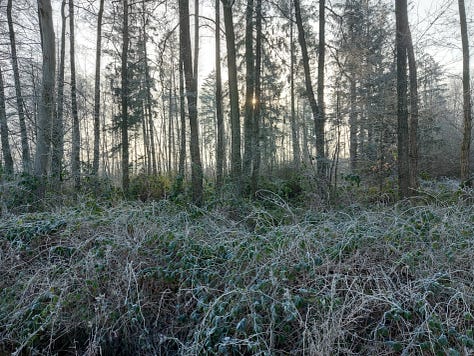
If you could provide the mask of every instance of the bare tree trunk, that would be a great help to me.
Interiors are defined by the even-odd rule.
[[[62,173],[64,149],[64,141],[63,134],[64,120],[63,116],[64,110],[64,86],[65,64],[65,44],[66,22],[65,8],[66,4],[66,0],[62,0],[61,9],[61,38],[60,43],[61,43],[59,71],[57,82],[57,108],[52,130],[52,176],[55,181],[62,180]]]
[[[80,190],[80,133],[79,120],[77,106],[77,92],[76,81],[75,58],[75,45],[74,10],[74,0],[69,0],[69,14],[70,36],[70,60],[71,82],[71,106],[73,122],[72,129],[71,173],[74,181],[75,190]]]
[[[223,0],[223,8],[226,37],[228,68],[230,104],[231,110],[231,135],[232,139],[231,150],[231,173],[238,195],[241,191],[241,171],[242,167],[241,150],[240,113],[239,102],[238,83],[236,57],[235,37],[232,11],[233,1],[229,0]]]
[[[398,172],[399,194],[400,198],[406,198],[409,194],[409,141],[407,95],[407,47],[408,27],[407,0],[396,0],[396,37],[397,59],[397,86],[398,108],[397,114],[398,118],[398,129],[397,133],[398,143]]]
[[[358,150],[357,128],[358,128],[357,122],[356,101],[356,81],[355,76],[353,71],[351,71],[350,86],[349,92],[350,106],[349,116],[350,136],[349,140],[350,142],[349,152],[350,154],[350,167],[352,172],[355,172],[357,168],[358,158],[357,156]]]
[[[122,118],[121,122],[122,166],[122,188],[125,196],[128,196],[129,190],[129,148],[128,125],[128,98],[129,92],[128,87],[129,83],[128,78],[128,61],[129,39],[129,5],[128,0],[123,0],[123,15],[122,34],[121,73],[121,110]]]
[[[256,50],[255,63],[255,92],[254,96],[255,100],[254,110],[253,137],[253,168],[251,180],[251,189],[254,194],[257,190],[258,186],[258,179],[260,174],[261,158],[260,132],[261,118],[261,80],[262,58],[262,0],[257,0],[256,7],[256,41],[255,46]]]
[[[55,38],[51,4],[50,0],[38,0],[38,9],[41,38],[43,60],[42,69],[42,86],[38,122],[38,132],[35,162],[35,175],[40,178],[45,179],[47,175],[49,149],[51,142],[51,127],[53,118],[54,96],[55,64]],[[38,192],[41,197],[44,192],[44,186],[42,186]]]
[[[10,147],[9,141],[7,119],[6,113],[5,98],[4,90],[3,73],[0,66],[0,126],[1,144],[3,156],[4,164],[4,172],[8,175],[12,175],[14,172],[13,160]]]
[[[178,190],[181,191],[182,187],[182,181],[185,175],[186,148],[186,121],[185,104],[184,87],[183,60],[180,55],[179,76],[179,83],[180,105],[180,124],[181,128],[180,135],[180,145],[179,158],[178,179],[180,180]]]
[[[245,107],[244,130],[244,146],[243,169],[243,176],[248,178],[251,174],[252,168],[254,142],[253,133],[254,107],[257,102],[254,102],[255,82],[255,76],[253,40],[253,9],[254,5],[253,0],[247,0],[246,11],[245,51],[246,73],[246,88]]]
[[[216,167],[216,185],[219,190],[223,184],[224,156],[225,158],[224,129],[222,98],[222,86],[221,63],[221,57],[220,53],[221,49],[220,42],[220,0],[215,0],[215,24],[216,28],[215,37],[215,51],[216,73],[216,109],[217,131]]]
[[[94,146],[92,175],[98,175],[99,165],[100,143],[100,101],[101,93],[100,89],[101,81],[101,71],[102,29],[102,22],[104,7],[104,0],[100,0],[99,10],[98,14],[97,23],[96,55],[95,75],[94,114]]]
[[[463,110],[464,116],[463,139],[461,149],[461,180],[464,185],[471,186],[473,185],[472,180],[470,177],[470,152],[471,140],[472,122],[470,76],[470,68],[469,63],[470,59],[467,26],[464,0],[458,0],[461,31],[463,54]]]
[[[27,132],[24,109],[24,102],[21,88],[20,77],[16,47],[15,33],[13,24],[12,11],[12,0],[8,0],[7,5],[7,17],[11,49],[11,56],[15,85],[17,107],[19,119],[22,151],[22,164],[23,172],[30,174],[31,170],[30,153],[29,149]]]
[[[312,112],[315,125],[316,133],[318,132],[320,116],[320,109],[317,102],[315,98],[311,77],[309,63],[309,59],[307,47],[303,25],[302,20],[299,0],[294,0],[295,18],[298,30],[298,36],[302,54],[304,73],[305,76],[306,92],[310,106]],[[323,152],[317,151],[318,159],[324,157],[319,154],[323,153],[324,155],[324,140],[322,147],[323,148],[319,147]]]
[[[416,62],[412,40],[410,29],[408,29],[407,46],[407,50],[409,71],[410,93],[410,105],[409,128],[409,185],[410,189],[415,190],[418,188],[418,117],[419,113],[418,94],[418,85],[417,81],[418,79]]]
[[[194,19],[195,19],[194,24],[194,54],[193,71],[194,79],[196,82],[196,98],[199,98],[198,91],[198,86],[197,86],[199,74],[199,46],[200,42],[199,33],[199,0],[195,0],[194,3],[194,12],[195,10]]]
[[[199,147],[199,137],[197,117],[197,85],[196,78],[193,74],[192,58],[191,53],[190,29],[189,22],[189,0],[179,0],[180,30],[180,56],[183,61],[183,65],[184,69],[189,120],[191,132],[190,142],[192,185],[193,202],[198,206],[202,204],[203,185],[203,178]]]
[[[296,120],[295,97],[295,55],[294,32],[294,23],[293,16],[290,20],[290,79],[291,121],[292,141],[293,159],[293,163],[296,169],[299,170],[301,158],[300,147],[297,120]]]
[[[325,178],[327,173],[328,164],[325,152],[325,126],[324,97],[325,75],[325,52],[326,48],[325,37],[325,0],[319,0],[319,33],[318,56],[318,81],[317,85],[318,89],[317,97],[319,109],[316,124],[316,139],[317,161],[318,165],[317,167],[319,178]]]

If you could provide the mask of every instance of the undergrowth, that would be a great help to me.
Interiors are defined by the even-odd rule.
[[[6,215],[0,223],[0,353],[26,354],[143,355],[194,355],[209,354],[232,355],[330,355],[466,355],[474,353],[474,259],[474,206],[462,203],[412,205],[406,202],[387,207],[363,208],[355,205],[338,211],[294,208],[273,193],[260,192],[261,202],[245,203],[238,209],[227,204],[215,204],[210,208],[183,207],[167,200],[145,203],[120,203],[110,206],[87,202],[49,212]]]

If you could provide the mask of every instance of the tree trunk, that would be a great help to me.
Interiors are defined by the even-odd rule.
[[[50,0],[38,0],[38,9],[42,49],[43,64],[42,65],[42,83],[41,96],[39,108],[38,127],[38,132],[35,162],[35,175],[42,179],[46,178],[48,165],[48,157],[51,140],[51,126],[53,118],[54,97],[55,61],[55,37],[51,4]],[[44,192],[44,185],[39,190],[39,195],[42,196]]]
[[[230,98],[231,116],[231,135],[232,139],[231,150],[231,173],[238,195],[241,191],[241,164],[242,166],[241,152],[240,112],[239,103],[238,83],[236,57],[235,37],[232,11],[233,1],[229,0],[222,0],[223,4],[226,41],[227,52],[229,93]]]
[[[253,133],[254,107],[257,102],[254,102],[255,82],[255,76],[253,40],[253,9],[254,5],[253,0],[247,0],[246,11],[245,51],[246,73],[246,88],[245,107],[244,130],[244,139],[243,176],[245,177],[249,177],[252,171],[253,151],[254,143]]]
[[[350,137],[349,136],[350,145],[349,149],[350,157],[350,164],[351,172],[355,173],[357,169],[358,157],[357,158],[358,150],[358,144],[357,131],[358,131],[356,106],[357,92],[356,81],[354,71],[351,71],[351,77],[349,81],[350,88],[349,91],[350,108],[349,115]]]
[[[407,0],[396,0],[396,39],[397,61],[397,97],[398,107],[397,111],[398,123],[397,137],[398,141],[398,172],[399,194],[400,198],[406,198],[409,194],[409,139],[408,118],[407,95],[407,47],[408,27]]]
[[[180,30],[180,56],[183,62],[185,81],[189,120],[191,132],[190,142],[192,185],[193,202],[198,206],[202,204],[203,185],[203,178],[199,147],[199,137],[197,117],[197,84],[196,79],[193,74],[193,68],[192,63],[189,18],[189,0],[179,0]]]
[[[94,146],[92,175],[98,175],[99,166],[100,142],[100,107],[101,87],[100,89],[101,81],[101,71],[102,29],[102,22],[104,7],[104,0],[100,0],[99,10],[98,14],[97,25],[96,52],[95,76],[94,105]]]
[[[300,166],[301,157],[299,140],[298,127],[296,118],[295,99],[295,56],[294,33],[294,23],[293,16],[290,20],[290,83],[291,117],[290,116],[291,123],[292,139],[293,161],[294,167],[298,170]]]
[[[309,59],[307,47],[303,25],[301,15],[300,4],[300,0],[294,0],[295,18],[298,30],[298,36],[302,54],[303,65],[305,78],[306,93],[310,106],[312,112],[313,118],[315,125],[316,135],[320,126],[320,109],[317,102],[315,98],[311,77],[310,69],[309,64]],[[318,150],[317,152],[318,166],[323,157],[321,156],[321,152],[324,156],[324,142],[323,140],[322,148],[320,147],[318,148],[323,151]],[[317,145],[317,150],[320,143],[320,141],[318,138]]]
[[[122,188],[125,196],[128,196],[129,190],[129,148],[128,125],[129,118],[128,115],[128,84],[128,61],[129,39],[128,26],[129,28],[129,7],[128,0],[123,0],[123,13],[122,36],[121,71],[121,110],[122,118],[121,122],[122,166]]]
[[[328,164],[325,152],[325,123],[324,100],[325,72],[325,51],[326,47],[325,38],[325,0],[319,0],[319,33],[318,56],[318,84],[317,82],[318,90],[317,97],[319,109],[318,116],[316,122],[316,140],[317,160],[318,164],[317,168],[319,177],[324,179],[326,177]]]
[[[464,119],[463,130],[463,137],[461,149],[461,180],[464,185],[471,186],[473,185],[472,180],[470,178],[470,151],[472,126],[471,99],[470,76],[470,68],[469,63],[470,59],[467,26],[464,0],[458,0],[462,41],[463,57],[463,115]]]
[[[57,108],[52,131],[52,176],[54,180],[58,181],[62,180],[62,173],[64,150],[64,137],[63,139],[64,131],[64,120],[63,116],[64,110],[64,86],[65,64],[65,44],[66,22],[65,8],[66,4],[66,0],[63,0],[61,6],[61,39],[60,41],[61,45],[59,71],[57,82]]]
[[[180,124],[181,128],[180,133],[180,147],[179,156],[178,179],[178,191],[182,191],[182,181],[184,180],[185,172],[186,150],[186,115],[185,111],[184,78],[183,60],[180,54],[179,75],[179,84],[180,106]]]
[[[76,70],[75,69],[75,45],[74,10],[74,0],[69,0],[69,14],[70,36],[70,60],[71,82],[71,106],[73,122],[72,129],[71,173],[74,181],[75,190],[80,190],[80,131],[77,104]]]
[[[215,24],[216,28],[215,37],[215,51],[216,73],[216,109],[217,131],[216,167],[216,184],[218,189],[222,188],[223,182],[224,160],[225,155],[224,134],[223,108],[222,105],[222,86],[221,63],[221,57],[220,53],[221,49],[220,42],[220,0],[215,0]]]
[[[255,63],[255,95],[254,93],[255,103],[254,111],[253,136],[253,168],[251,182],[251,189],[254,194],[257,190],[258,186],[258,179],[260,174],[261,156],[260,136],[261,114],[261,79],[262,57],[262,0],[257,0],[256,7],[256,41],[255,46],[256,50]]]
[[[19,119],[21,140],[22,156],[22,164],[23,172],[30,174],[31,170],[30,153],[29,149],[27,132],[24,109],[24,102],[21,88],[20,77],[16,47],[15,33],[13,24],[12,11],[12,0],[8,0],[7,5],[7,17],[11,49],[11,58],[14,77],[17,107]]]
[[[419,113],[418,94],[418,82],[417,67],[410,29],[408,29],[407,46],[407,51],[409,71],[410,93],[410,105],[409,128],[409,185],[410,189],[415,190],[418,188],[418,117]]]
[[[0,132],[2,152],[3,153],[4,169],[5,174],[12,175],[14,172],[13,160],[10,147],[9,140],[7,120],[6,111],[4,90],[3,73],[0,66]]]

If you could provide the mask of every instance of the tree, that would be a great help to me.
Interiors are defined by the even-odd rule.
[[[49,149],[51,141],[51,127],[53,116],[54,99],[55,61],[55,38],[53,22],[52,9],[50,0],[38,0],[38,9],[41,39],[42,53],[43,60],[42,67],[42,80],[41,97],[39,105],[39,113],[37,126],[37,139],[35,163],[35,175],[40,178],[45,178],[47,174]],[[39,194],[43,193],[41,186]]]
[[[128,134],[129,118],[128,114],[129,102],[129,94],[128,60],[129,42],[129,7],[128,0],[123,0],[122,44],[121,61],[121,126],[122,163],[122,188],[126,196],[128,195],[130,178],[129,177],[129,139]]]
[[[300,2],[299,0],[294,0],[295,19],[298,31],[298,36],[303,63],[306,91],[306,95],[308,99],[312,113],[316,131],[321,130],[321,122],[323,122],[322,128],[324,132],[324,120],[321,121],[321,116],[320,109],[316,100],[313,88],[309,63],[309,59],[307,46],[301,13]],[[317,137],[317,150],[317,161],[318,167],[322,164],[325,159],[324,156],[324,137],[320,131]]]
[[[74,0],[69,0],[69,14],[70,36],[70,62],[71,84],[71,106],[73,122],[72,129],[72,137],[71,170],[75,188],[77,191],[80,187],[80,132],[79,119],[77,105],[76,69],[75,64],[75,36],[74,5]]]
[[[215,94],[217,130],[216,160],[216,186],[221,189],[223,182],[224,160],[225,155],[224,128],[222,96],[222,86],[221,63],[221,57],[220,50],[221,52],[220,39],[220,0],[215,0],[215,54],[216,76],[216,83]]]
[[[27,132],[24,108],[24,101],[21,87],[17,53],[15,35],[12,13],[12,0],[8,0],[7,5],[7,17],[11,50],[11,58],[15,84],[16,100],[19,120],[21,139],[23,172],[30,173],[31,167]],[[38,2],[38,6],[40,6],[40,2]]]
[[[186,91],[185,95],[187,99],[189,120],[191,132],[190,142],[192,185],[193,202],[197,205],[201,205],[203,196],[203,181],[202,168],[200,156],[198,127],[197,116],[197,83],[195,73],[193,75],[193,70],[191,49],[189,18],[189,0],[179,0],[180,36],[180,57],[183,63]]]
[[[246,177],[250,176],[252,169],[252,163],[254,154],[253,151],[254,146],[253,127],[255,99],[255,64],[253,42],[253,9],[254,5],[253,0],[247,0],[246,13],[245,48],[246,78],[245,112],[244,125],[245,134],[243,166],[243,175]]]
[[[301,153],[299,137],[299,133],[296,116],[295,83],[295,60],[296,62],[295,54],[294,31],[294,24],[292,7],[291,5],[290,14],[290,20],[289,18],[290,26],[290,98],[291,102],[290,104],[291,108],[290,121],[291,119],[292,142],[293,159],[293,163],[296,169],[300,168]]]
[[[458,0],[460,19],[461,34],[463,55],[463,132],[463,136],[461,150],[461,180],[465,185],[472,186],[472,180],[470,180],[470,154],[471,138],[472,124],[470,75],[470,67],[469,63],[470,59],[467,27],[465,7],[464,0]]]
[[[410,94],[410,105],[409,128],[409,186],[412,191],[418,187],[418,118],[419,114],[418,91],[418,82],[417,67],[410,28],[408,29],[407,40],[407,51],[409,72]]]
[[[65,44],[66,22],[66,16],[65,12],[66,0],[62,0],[61,9],[61,20],[60,57],[59,70],[57,82],[57,101],[56,112],[53,120],[52,137],[52,176],[54,180],[62,180],[62,164],[64,152],[64,146],[63,131],[64,121],[63,117],[64,109],[64,87],[65,65]]]
[[[406,198],[409,194],[409,140],[407,86],[407,49],[408,27],[407,0],[396,0],[396,42],[397,64],[397,120],[398,124],[397,135],[398,147],[398,174],[399,194],[400,198]]]
[[[318,167],[317,167],[320,178],[325,178],[327,171],[327,163],[325,151],[325,126],[324,97],[325,75],[325,52],[326,47],[325,36],[325,25],[326,21],[325,16],[325,0],[319,0],[319,33],[318,56],[318,85],[317,98],[319,109],[316,121],[316,147],[318,158]]]
[[[240,114],[237,71],[235,38],[232,9],[233,4],[233,0],[222,0],[223,4],[224,21],[227,52],[229,94],[230,98],[231,118],[231,135],[232,139],[231,148],[231,174],[239,194],[241,190],[241,167],[242,163],[241,154]]]
[[[3,72],[0,66],[0,134],[2,151],[3,155],[4,167],[4,172],[8,175],[12,175],[14,172],[13,158],[12,157],[9,140],[6,110],[5,103],[5,98],[3,76]]]
[[[100,138],[100,104],[101,94],[100,90],[101,80],[101,61],[102,39],[102,23],[104,8],[104,0],[100,0],[97,22],[96,56],[95,73],[94,106],[94,141],[93,164],[92,173],[97,176],[99,168]]]

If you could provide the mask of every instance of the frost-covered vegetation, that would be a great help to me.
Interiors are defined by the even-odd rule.
[[[257,201],[216,200],[205,208],[197,208],[166,200],[145,203],[121,202],[102,204],[85,196],[72,206],[37,212],[11,214],[5,211],[0,226],[0,353],[31,354],[141,355],[256,354],[346,355],[433,354],[467,355],[474,353],[474,209],[470,192],[455,195],[445,183],[436,185],[425,184],[425,198],[393,205],[364,207],[359,203],[336,209],[291,204],[272,193],[260,194]]]

